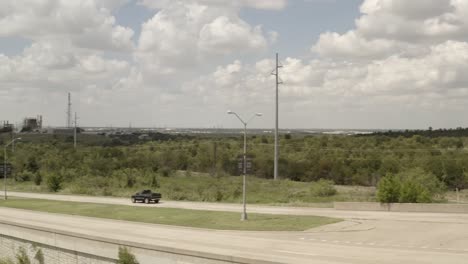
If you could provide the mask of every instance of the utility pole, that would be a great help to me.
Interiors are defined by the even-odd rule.
[[[15,151],[15,147],[14,142],[13,140],[15,135],[14,134],[14,128],[12,128],[11,134],[11,138],[12,142],[13,142],[11,147],[12,147],[11,151],[14,152]]]
[[[278,180],[278,168],[279,148],[278,144],[279,138],[279,85],[282,84],[282,83],[279,77],[279,69],[283,67],[279,64],[279,56],[277,52],[276,54],[276,67],[273,73],[272,73],[276,78],[276,88],[275,109],[275,130],[274,157],[274,180]]]
[[[217,176],[217,143],[215,140],[213,148],[213,175],[216,176]]]
[[[73,127],[72,126],[72,117],[71,106],[72,108],[71,99],[71,93],[68,93],[68,100],[67,117],[67,123],[66,127],[69,128]]]
[[[77,114],[75,111],[74,122],[74,147],[76,150],[77,144]]]

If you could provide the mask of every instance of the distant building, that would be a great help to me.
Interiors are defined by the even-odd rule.
[[[24,118],[23,122],[23,126],[21,132],[39,132],[42,128],[42,116],[38,115],[37,118]]]
[[[6,133],[13,132],[14,127],[12,123],[11,125],[8,121],[4,121],[3,120],[2,125],[0,128],[0,133]]]

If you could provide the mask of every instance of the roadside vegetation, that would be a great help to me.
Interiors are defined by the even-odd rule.
[[[249,221],[239,221],[240,217],[240,213],[234,212],[221,212],[166,208],[150,207],[142,207],[100,204],[69,202],[32,199],[10,199],[0,201],[0,206],[6,207],[53,213],[67,214],[101,218],[131,221],[149,223],[190,227],[223,230],[273,231],[302,231],[323,225],[340,222],[340,219],[314,216],[269,215],[249,213]]]
[[[33,262],[24,247],[20,247],[17,252],[15,257],[15,261],[7,258],[0,258],[0,264],[30,264],[34,263],[41,264],[46,264],[44,260],[44,256],[41,249],[37,249],[34,253]],[[131,252],[128,248],[124,247],[119,247],[117,264],[139,264],[135,256]]]
[[[118,258],[117,264],[139,264],[139,263],[136,258],[130,251],[128,248],[124,247],[119,247]]]
[[[249,136],[248,149],[253,161],[253,168],[248,180],[248,198],[250,203],[288,203],[293,204],[341,201],[379,201],[416,202],[445,201],[443,193],[457,189],[462,190],[468,186],[468,153],[465,148],[468,141],[462,130],[442,131],[430,132],[391,132],[365,136],[337,136],[333,135],[309,136],[286,135],[281,138],[279,170],[282,181],[271,181],[273,170],[273,138],[268,136]],[[44,135],[38,135],[39,139],[27,133],[22,142],[18,144],[15,153],[10,156],[15,169],[11,185],[15,190],[27,191],[126,197],[140,189],[152,189],[163,193],[163,199],[220,202],[240,202],[242,192],[237,159],[242,152],[242,138],[238,136],[214,136],[210,137],[172,136],[161,134],[152,135],[149,140],[140,140],[136,137],[124,136],[115,138],[101,137],[86,137],[76,150],[67,138],[46,139]],[[363,186],[365,193],[354,192],[352,186]],[[432,183],[430,188],[423,187],[425,181]],[[375,187],[381,189],[377,194]]]
[[[41,264],[45,264],[44,259],[44,257],[41,249],[39,249],[35,250],[34,255],[34,262],[32,261],[24,247],[19,247],[19,249],[18,249],[15,257],[15,261],[12,260],[7,258],[0,258],[0,264],[29,264],[34,263]]]

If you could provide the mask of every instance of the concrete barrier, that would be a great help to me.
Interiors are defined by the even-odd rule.
[[[380,203],[362,202],[335,202],[333,207],[337,210],[367,211],[378,211],[401,212],[415,212],[438,213],[455,213],[468,214],[468,204],[428,204],[398,203],[384,204]]]
[[[129,248],[141,264],[225,264],[229,263],[242,264],[281,264],[277,262],[266,261],[234,256],[229,256],[212,253],[194,251],[125,241],[111,239],[70,232],[54,230],[49,228],[33,226],[6,221],[0,221],[0,253],[6,256],[13,256],[19,247],[34,248],[35,250],[40,249],[46,253],[47,264],[71,264],[88,263],[103,264],[116,263],[117,259],[118,247],[123,246]]]

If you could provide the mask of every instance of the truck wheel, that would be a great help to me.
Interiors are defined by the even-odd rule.
[[[136,203],[136,199],[134,198],[130,199],[132,200],[132,203]]]
[[[159,203],[159,200],[155,200],[155,203]]]
[[[144,201],[147,205],[149,203],[149,199],[147,198],[146,197]]]

